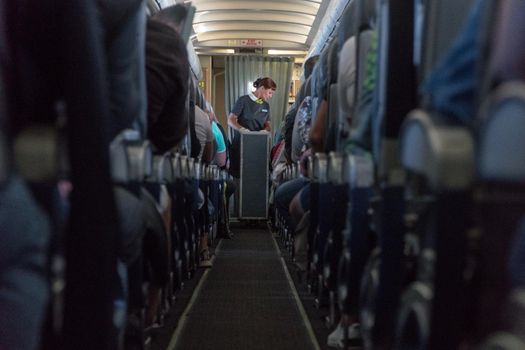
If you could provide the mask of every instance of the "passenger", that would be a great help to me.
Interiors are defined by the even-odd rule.
[[[290,162],[291,160],[292,134],[295,121],[296,114],[299,107],[305,97],[310,95],[310,91],[306,91],[307,86],[306,81],[310,76],[312,72],[315,65],[319,59],[319,55],[315,55],[307,59],[304,65],[304,80],[298,93],[296,99],[294,103],[284,118],[285,122],[284,130],[285,150],[285,155]]]
[[[219,199],[218,228],[217,238],[224,238],[228,239],[233,237],[233,233],[230,231],[229,224],[229,199],[235,191],[236,187],[234,183],[231,179],[226,179],[223,184],[223,197]],[[212,107],[208,105],[206,111],[208,114],[212,125],[212,129],[215,139],[215,155],[212,163],[218,166],[223,170],[227,170],[227,145],[226,136],[221,125],[217,122],[215,114]]]
[[[240,169],[240,135],[238,131],[258,131],[262,130],[271,131],[270,107],[268,102],[272,97],[277,87],[275,82],[270,77],[259,78],[252,84],[256,91],[247,95],[241,96],[237,101],[228,118],[228,125],[236,131],[232,143],[230,165],[230,171],[233,176],[238,178]]]
[[[222,169],[226,167],[226,162],[227,158],[226,151],[226,144],[224,136],[217,122],[216,117],[210,105],[205,112],[207,113],[211,124],[212,130],[214,137],[214,149],[215,151],[212,163],[216,165]]]
[[[285,129],[285,155],[289,163],[300,158],[300,152],[296,152],[292,157],[292,148],[296,115],[299,108],[306,97],[310,96],[310,92],[305,90],[307,86],[306,81],[310,76],[315,66],[319,59],[318,55],[308,58],[304,65],[304,76],[305,80],[302,85],[296,99],[295,103],[285,117],[286,122]],[[309,183],[308,177],[300,177],[282,184],[275,190],[274,199],[275,206],[289,227],[293,229],[295,225],[291,219],[289,210],[291,201],[300,190]],[[296,129],[295,131],[295,138],[299,137]],[[305,110],[304,117],[308,115],[307,110]],[[302,106],[307,109],[309,104]],[[311,118],[311,107],[310,109],[310,120]]]
[[[306,186],[310,183],[309,179],[305,175],[284,183],[278,187],[275,193],[275,204],[277,209],[282,216],[289,227],[295,229],[297,224],[300,222],[307,209],[309,198],[305,197],[310,193],[305,191],[303,206],[295,206],[291,207],[291,203],[294,197]],[[293,128],[292,137],[291,159],[295,162],[302,158],[304,162],[310,153],[308,152],[303,158],[303,154],[310,148],[309,139],[309,135],[312,112],[311,96],[306,96],[300,106],[297,112],[297,117],[295,117],[295,124]]]
[[[312,153],[323,152],[325,151],[325,139],[328,120],[328,104],[326,98],[323,98],[320,104],[316,117],[310,130],[309,137]],[[294,195],[289,203],[288,209],[290,213],[290,219],[293,225],[299,224],[310,207],[310,190],[309,181],[306,181],[297,193]],[[306,160],[304,158],[302,162]]]
[[[291,158],[293,162],[299,161],[303,153],[308,149],[310,149],[309,134],[311,128],[312,110],[312,101],[311,96],[306,96],[298,109],[293,128],[292,141]]]
[[[215,138],[212,130],[212,126],[208,114],[202,110],[199,106],[195,106],[195,133],[200,145],[200,152],[198,156],[204,164],[210,164],[214,156],[214,142]],[[209,227],[205,227],[201,232],[200,241],[200,267],[211,267],[211,257],[208,245],[209,235]],[[203,204],[205,206],[198,209],[203,210],[207,212],[201,213],[202,217],[205,215],[209,215],[216,209],[212,207],[212,203],[207,197]],[[200,190],[204,196],[207,192],[202,186]]]
[[[172,149],[184,138],[187,130],[187,116],[184,112],[188,89],[189,63],[185,44],[178,32],[181,23],[186,14],[186,9],[182,6],[175,5],[167,8],[155,14],[147,21],[146,46],[147,117],[148,123],[147,135],[158,153],[163,153]],[[168,281],[169,277],[169,260],[167,256],[167,233],[164,225],[159,226],[155,216],[161,214],[150,205],[150,201],[146,201],[147,217],[150,228],[144,240],[144,252],[150,262],[154,265],[145,318],[146,325],[154,324],[161,299],[161,291]],[[155,202],[161,204],[162,200],[154,198]],[[164,211],[169,211],[168,205]]]
[[[200,152],[197,158],[203,161],[202,162],[206,164],[210,164],[214,157],[214,147],[215,137],[212,129],[212,125],[209,116],[209,114],[204,111],[197,105],[195,108],[195,132],[200,145]]]
[[[229,142],[223,127],[217,120],[216,115],[210,105],[210,119],[212,122],[212,129],[215,135],[216,141],[216,154],[213,162],[223,170],[227,171],[229,168]],[[217,237],[229,239],[233,237],[233,234],[230,229],[229,222],[229,202],[231,197],[235,192],[237,187],[234,181],[229,177],[224,182],[224,187],[223,192],[224,197],[220,206],[219,220],[219,224]]]
[[[155,14],[147,21],[146,58],[148,102],[148,137],[159,152],[164,152],[173,148],[183,139],[186,133],[188,120],[184,110],[188,91],[189,63],[185,44],[177,31],[179,26],[175,19],[185,17],[180,14],[184,9],[180,6],[171,6]]]

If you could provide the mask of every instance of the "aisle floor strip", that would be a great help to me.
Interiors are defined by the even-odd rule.
[[[280,260],[288,282],[290,287],[300,314],[302,318],[309,337],[313,345],[315,350],[319,350],[321,349],[316,337],[309,319],[301,301],[299,295],[297,291],[294,283],[289,272],[284,258],[281,256]],[[279,255],[281,254],[279,247],[272,232],[269,227],[270,234],[272,235],[272,239],[275,248]]]
[[[191,310],[194,304],[197,299],[211,269],[209,267],[204,273],[194,291],[191,298],[182,315],[180,321],[175,330],[167,348],[167,350],[174,350],[186,323]],[[216,247],[214,255],[211,262],[213,264],[217,256],[220,252],[223,241],[222,239]]]

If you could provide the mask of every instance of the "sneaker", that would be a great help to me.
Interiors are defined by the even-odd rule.
[[[340,349],[344,348],[344,327],[339,323],[334,331],[329,335],[327,339],[327,343],[328,347],[336,348]],[[354,323],[348,327],[348,341],[354,341],[359,340],[361,337],[360,327],[359,323]]]

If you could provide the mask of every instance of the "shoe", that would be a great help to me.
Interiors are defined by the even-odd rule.
[[[210,259],[206,260],[201,260],[199,263],[199,268],[210,268],[214,265],[213,264]]]
[[[200,258],[199,267],[202,268],[209,268],[213,266],[212,262],[211,261],[211,255],[209,249],[205,249],[200,252]]]
[[[344,332],[345,330],[343,326],[339,323],[334,331],[329,335],[327,339],[327,343],[328,347],[336,348],[340,349],[344,348],[344,336],[345,336]],[[348,327],[348,341],[355,341],[361,339],[360,327],[359,323],[354,323]]]

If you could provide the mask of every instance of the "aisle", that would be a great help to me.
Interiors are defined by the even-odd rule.
[[[235,237],[231,240],[223,240],[217,250],[213,268],[206,272],[195,292],[194,296],[174,333],[168,348],[169,350],[178,349],[240,349],[244,350],[253,349],[276,350],[283,349],[319,349],[314,339],[310,324],[303,316],[302,308],[298,306],[295,291],[291,286],[278,251],[270,232],[262,229],[237,230]]]

